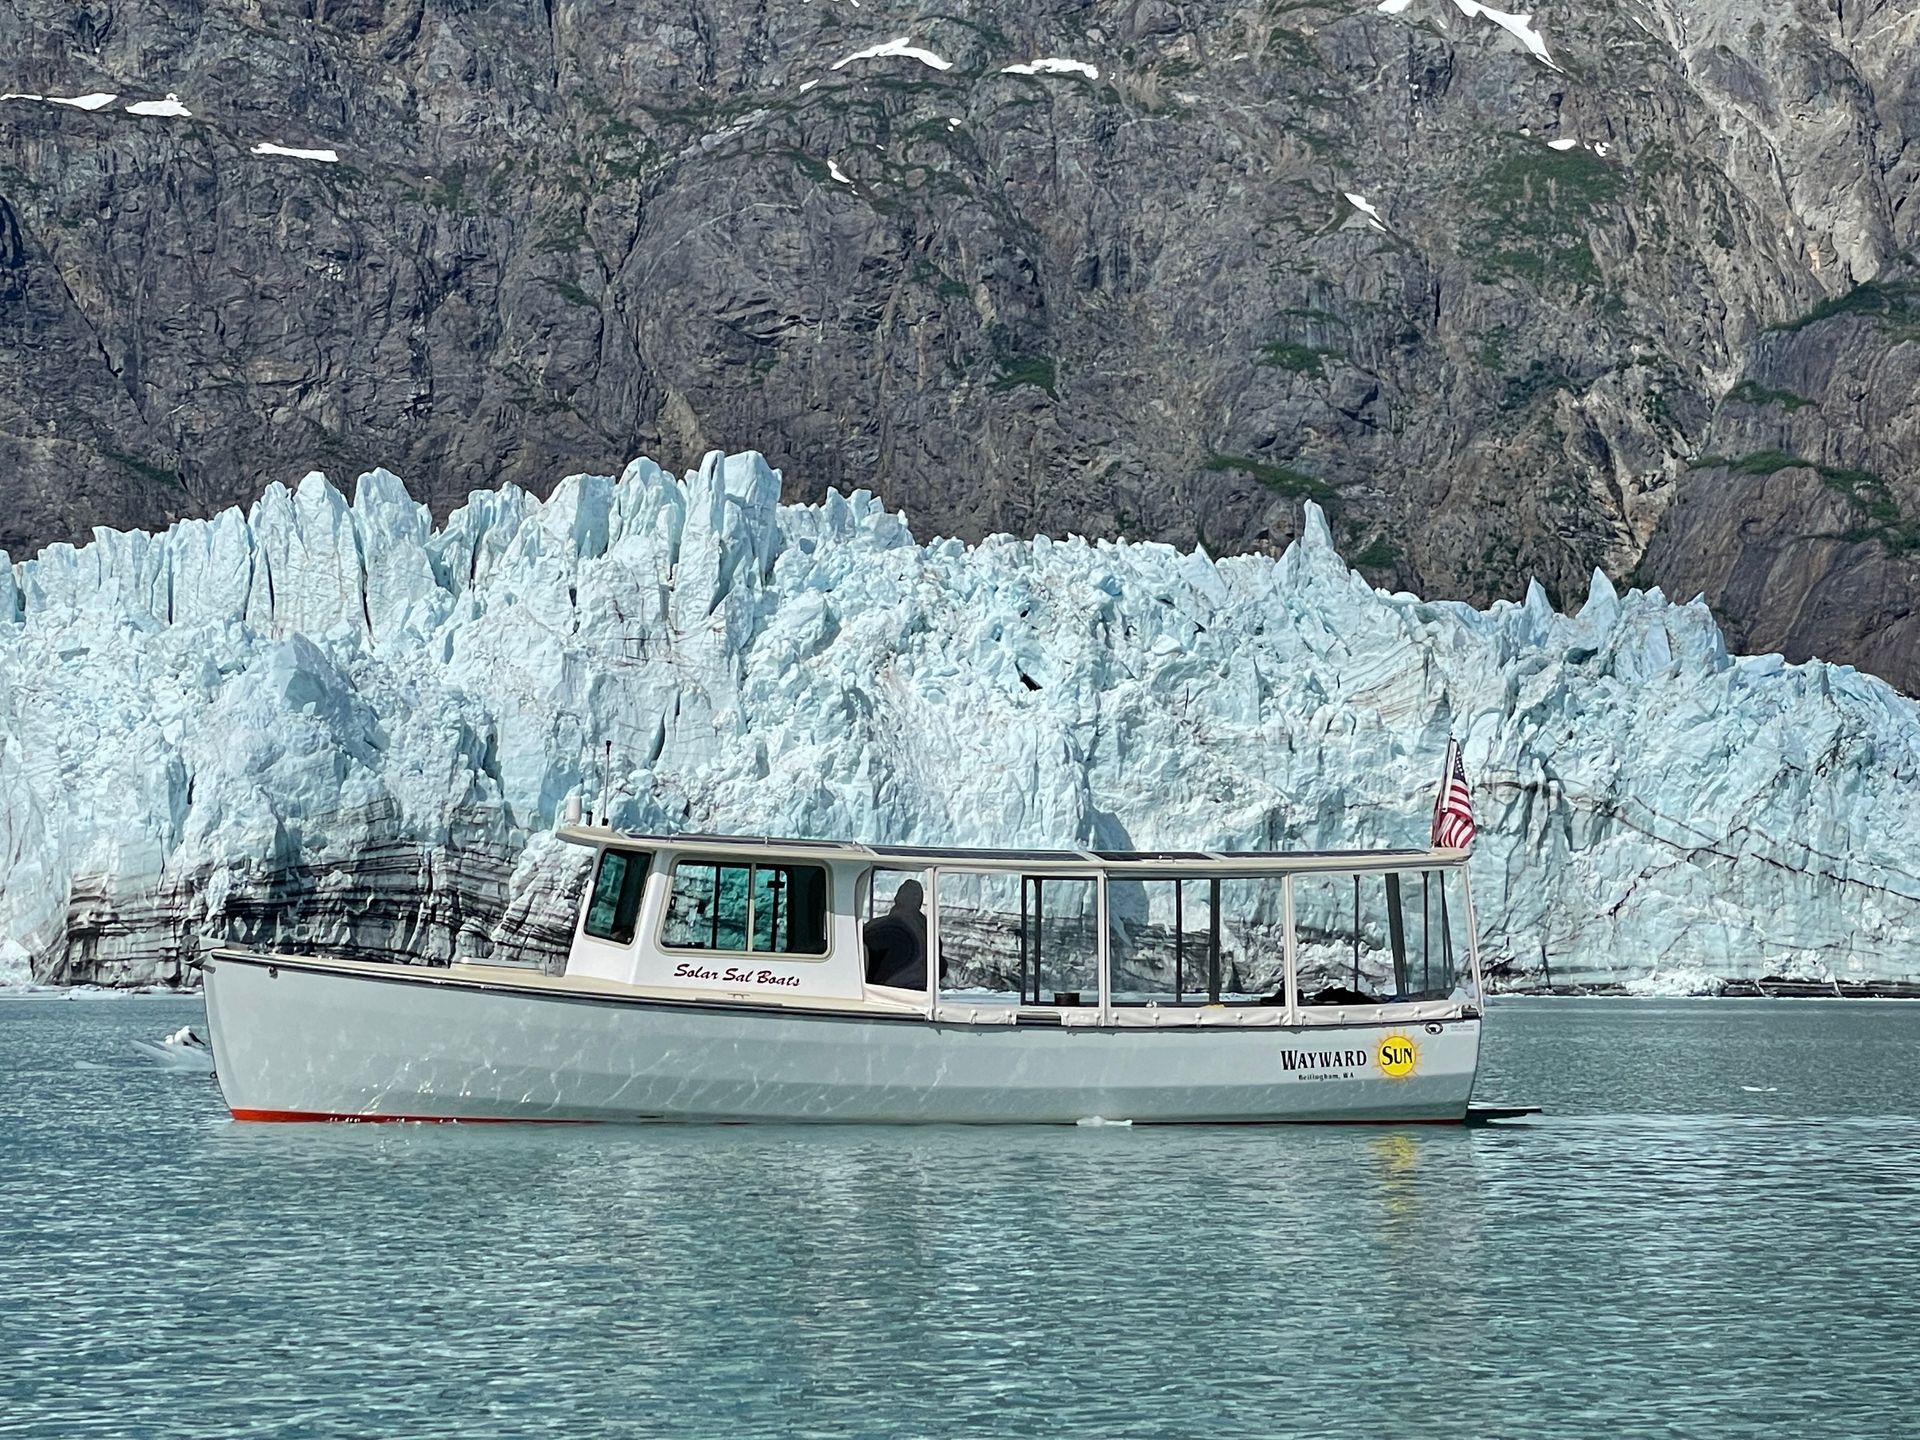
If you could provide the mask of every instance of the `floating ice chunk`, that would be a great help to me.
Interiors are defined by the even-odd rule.
[[[1593,149],[1596,156],[1604,157],[1608,153],[1609,145],[1604,142],[1594,143]]]
[[[1624,994],[1642,998],[1686,998],[1719,994],[1724,988],[1724,981],[1718,977],[1695,970],[1680,969],[1664,970],[1656,968],[1646,974],[1631,977],[1622,984]]]
[[[191,118],[193,112],[181,103],[177,94],[169,92],[164,100],[136,102],[125,107],[128,114],[168,118]]]
[[[948,125],[950,130],[956,130],[960,128],[962,123],[960,119],[956,118],[949,118]]]
[[[1373,228],[1385,232],[1387,228],[1377,209],[1363,196],[1352,192],[1342,192],[1346,200],[1369,218],[1369,223]]]
[[[909,37],[903,36],[890,41],[853,53],[834,63],[831,68],[837,71],[858,60],[896,56],[915,59],[939,72],[953,69],[952,63],[925,49],[911,44]]]
[[[802,83],[799,87],[799,93],[804,94],[817,87],[819,83],[818,79],[813,79]]]
[[[187,1025],[157,1041],[136,1040],[132,1042],[136,1051],[165,1068],[201,1074],[211,1073],[213,1066],[213,1053],[207,1043]]]
[[[1761,1086],[1743,1085],[1739,1087],[1745,1092],[1759,1094],[1778,1093],[1778,1086]]]
[[[1576,138],[1560,138],[1548,142],[1548,148],[1557,151],[1566,151],[1576,147],[1580,143]]]
[[[251,147],[250,153],[256,155],[270,155],[332,163],[338,163],[339,157],[337,152],[331,148],[319,149],[308,149],[284,146],[271,142],[260,142]]]
[[[75,97],[46,96],[47,103],[62,105],[88,111],[96,111],[105,107],[118,98],[115,93],[95,92]]]
[[[1060,74],[1079,74],[1091,79],[1099,79],[1098,67],[1082,61],[1056,57],[1043,57],[1030,62],[1003,67],[1001,73],[1023,75]]]
[[[1521,41],[1530,52],[1543,62],[1554,68],[1559,68],[1551,59],[1541,33],[1532,26],[1531,14],[1517,14],[1497,10],[1473,0],[1454,0],[1456,7],[1469,18],[1484,16],[1508,31]]]
[[[838,182],[851,185],[852,181],[838,166],[836,161],[829,159],[828,168],[831,178]]]

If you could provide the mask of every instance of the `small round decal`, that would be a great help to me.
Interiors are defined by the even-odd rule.
[[[1376,1058],[1381,1075],[1390,1079],[1404,1079],[1414,1074],[1418,1060],[1418,1046],[1412,1038],[1404,1033],[1394,1032],[1383,1037],[1378,1046]]]

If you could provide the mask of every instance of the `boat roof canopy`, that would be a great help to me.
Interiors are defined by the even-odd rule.
[[[900,868],[946,867],[969,870],[1076,873],[1102,872],[1139,878],[1205,875],[1226,878],[1310,872],[1371,872],[1445,868],[1464,865],[1469,853],[1459,849],[1383,849],[1278,852],[1239,850],[1164,850],[1146,851],[938,847],[791,838],[704,834],[657,835],[586,824],[560,824],[554,832],[562,841],[589,846],[625,845],[755,859],[837,860]]]

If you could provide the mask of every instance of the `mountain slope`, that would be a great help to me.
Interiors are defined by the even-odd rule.
[[[872,483],[924,533],[1083,531],[1246,550],[1285,542],[1310,496],[1327,507],[1339,542],[1374,580],[1482,602],[1539,576],[1554,596],[1579,593],[1591,568],[1710,600],[1736,646],[1853,661],[1920,690],[1920,203],[1920,16],[1893,3],[1749,8],[1726,0],[1612,0],[1540,11],[1537,44],[1463,0],[1275,4],[685,0],[681,3],[142,3],[21,0],[0,16],[7,89],[44,96],[118,95],[97,111],[17,98],[0,103],[0,545],[18,555],[100,524],[154,526],[254,497],[268,480],[387,464],[442,515],[470,490],[512,480],[542,491],[564,473],[751,443],[787,473],[790,500]],[[191,116],[131,115],[123,107],[170,91]],[[252,151],[259,143],[337,150],[339,164]]]

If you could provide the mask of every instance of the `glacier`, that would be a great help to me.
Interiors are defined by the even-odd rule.
[[[177,981],[201,937],[422,959],[550,954],[565,944],[584,853],[549,834],[572,796],[628,827],[959,844],[1156,848],[1420,845],[1447,737],[1461,740],[1481,822],[1472,871],[1485,958],[1501,981],[1630,981],[1658,988],[1768,973],[1888,979],[1920,975],[1920,706],[1849,667],[1730,655],[1706,606],[1615,589],[1597,572],[1577,614],[1558,614],[1539,587],[1483,610],[1375,590],[1341,561],[1317,507],[1284,555],[1217,559],[1156,544],[1056,539],[916,542],[905,520],[865,492],[782,506],[780,476],[757,454],[715,454],[681,479],[638,459],[620,477],[572,476],[543,501],[515,488],[476,493],[439,528],[389,471],[362,474],[349,501],[318,472],[239,511],[0,562],[0,981],[127,984]]]

